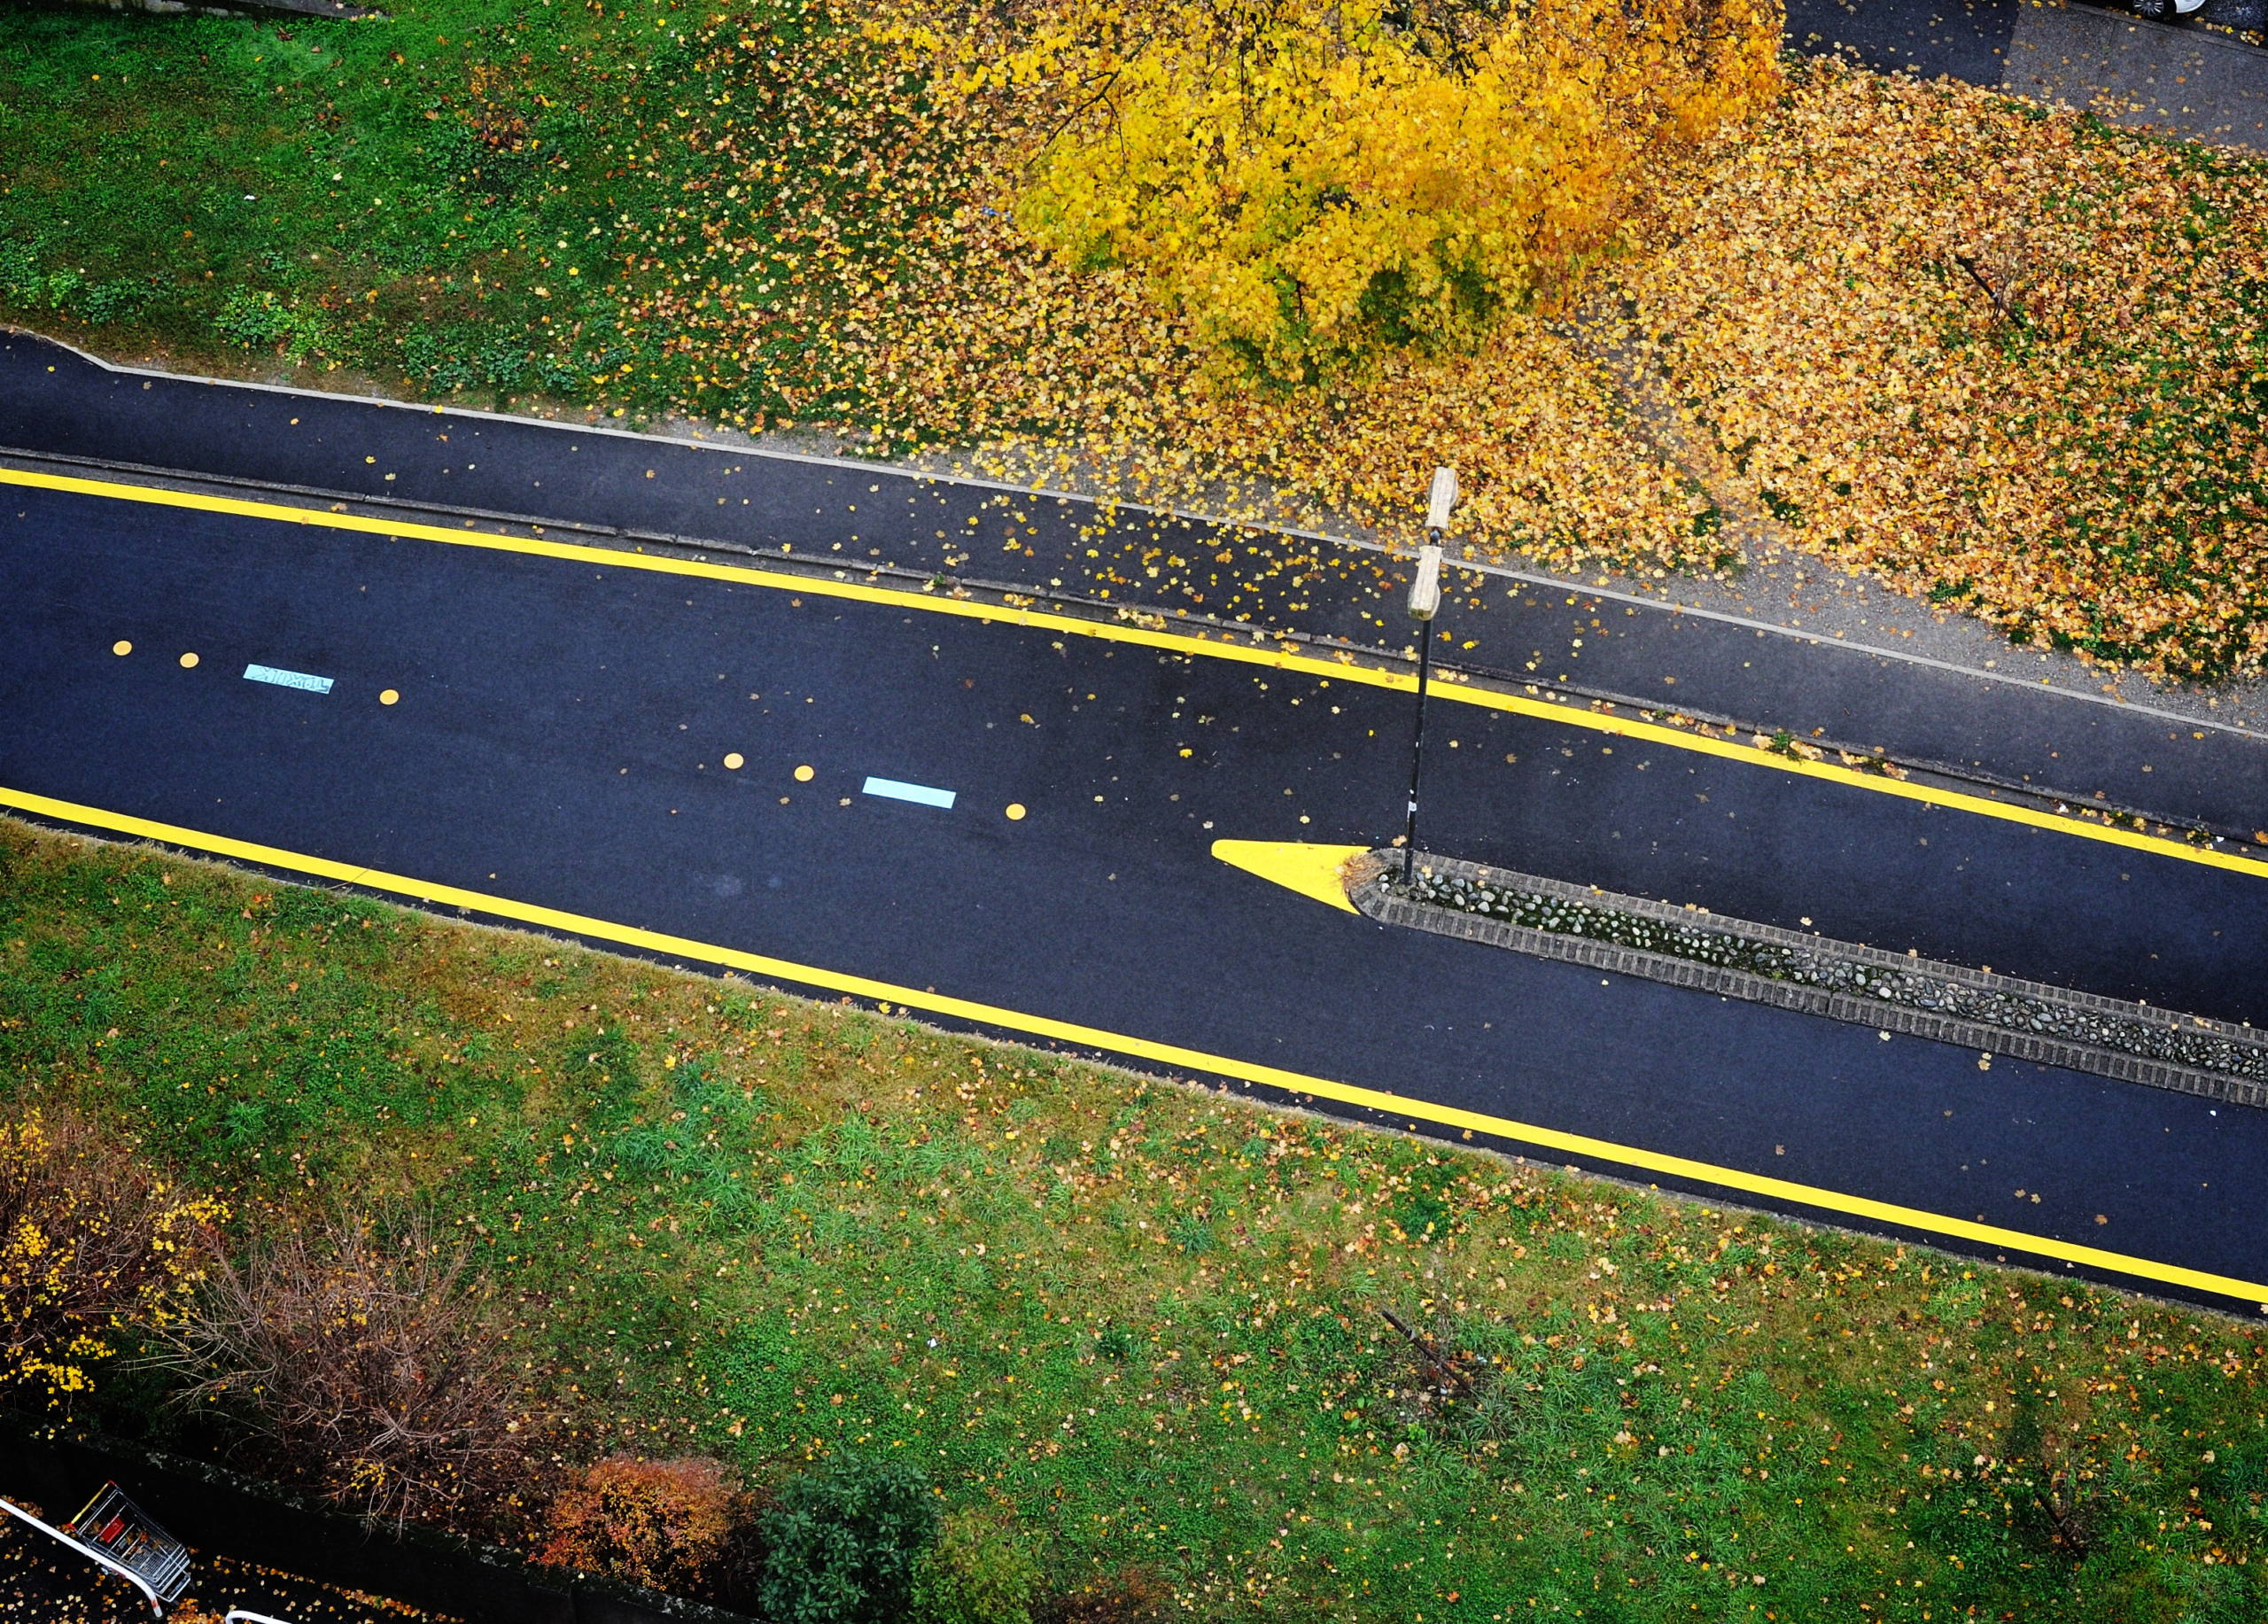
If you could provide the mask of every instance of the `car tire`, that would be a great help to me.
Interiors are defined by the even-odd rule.
[[[2132,8],[2137,14],[2148,19],[2162,21],[2172,21],[2176,14],[2175,0],[2132,0]]]

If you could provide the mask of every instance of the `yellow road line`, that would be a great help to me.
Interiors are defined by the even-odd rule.
[[[336,530],[529,555],[608,567],[728,581],[795,593],[1026,626],[1205,657],[1294,671],[1356,684],[1404,691],[1415,689],[1414,674],[1355,665],[1350,654],[1332,658],[1237,643],[1125,623],[1099,622],[1060,613],[974,602],[870,584],[512,536],[51,474],[0,469],[0,483]],[[1808,778],[2220,868],[2268,877],[2268,860],[2225,852],[1952,790],[1906,782],[1834,765],[1773,755],[1735,742],[1533,697],[1472,688],[1436,678],[1433,693],[1439,699],[1527,716]]]
[[[1553,1154],[1711,1185],[1750,1195],[2221,1295],[2268,1306],[2268,1285],[2080,1245],[1456,1107],[739,950],[0,787],[0,806],[105,830],[545,929],[912,1009],[1192,1072],[1216,1075],[1537,1147]]]

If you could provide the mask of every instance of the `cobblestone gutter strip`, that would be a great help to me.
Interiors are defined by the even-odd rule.
[[[1425,854],[1412,893],[1398,883],[1398,854],[1379,851],[1364,859],[1349,895],[1359,909],[1373,919],[1569,962],[2240,1105],[2268,1107],[2268,1030],[2168,1011],[1536,876]]]

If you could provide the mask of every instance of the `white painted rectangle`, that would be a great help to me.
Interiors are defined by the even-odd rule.
[[[910,783],[870,776],[864,781],[864,794],[906,801],[950,810],[955,804],[956,792]]]
[[[245,679],[327,695],[333,687],[333,679],[252,664],[247,665],[244,673]]]

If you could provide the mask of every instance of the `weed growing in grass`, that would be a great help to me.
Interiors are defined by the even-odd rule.
[[[2227,1320],[1867,1240],[1721,1213],[778,995],[4,824],[0,835],[0,1086],[16,1101],[68,1101],[134,1132],[252,1219],[416,1195],[498,1282],[525,1409],[555,1416],[548,1447],[572,1465],[618,1454],[729,1458],[757,1488],[852,1452],[917,1465],[953,1507],[1014,1514],[1055,1588],[1091,1614],[1480,1620],[1550,1613],[1635,1620],[1999,1618],[2115,1620],[2259,1616],[2268,1531],[2268,1440],[2258,1331]],[[377,1035],[368,1060],[291,1070],[353,1031]],[[1419,1356],[1379,1310],[1390,1309],[1459,1379]],[[267,1111],[260,1134],[230,1133],[237,1107]]]

